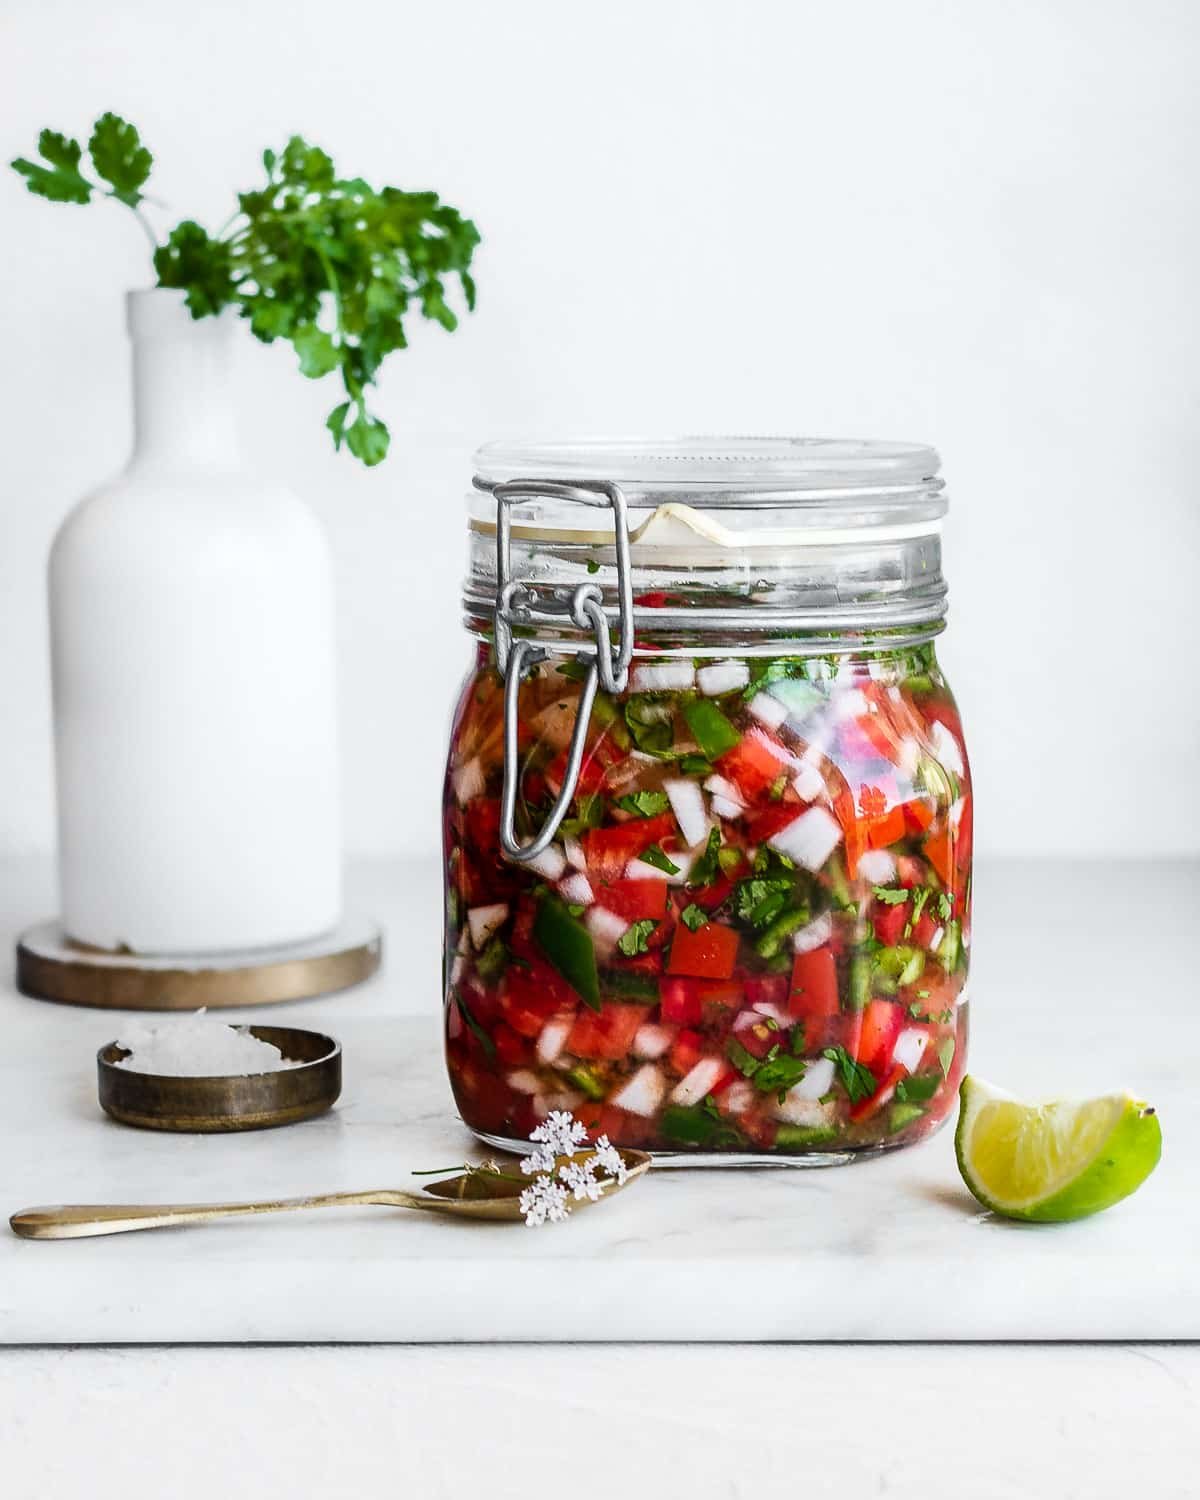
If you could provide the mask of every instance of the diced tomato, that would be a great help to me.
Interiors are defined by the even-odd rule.
[[[842,828],[846,860],[847,875],[852,880],[857,878],[859,858],[867,850],[866,823],[857,816],[854,798],[849,786],[841,772],[834,768],[833,778],[835,783],[834,802],[834,812]]]
[[[890,762],[895,762],[899,748],[899,738],[885,719],[880,716],[872,714],[865,714],[853,721],[854,726],[875,755]]]
[[[803,804],[797,800],[782,802],[764,807],[748,815],[745,820],[751,840],[755,843],[765,843],[798,818],[804,810]]]
[[[904,1009],[893,1001],[872,998],[864,1010],[856,1060],[870,1068],[877,1076],[890,1066],[892,1051],[904,1020]]]
[[[955,855],[959,870],[965,870],[970,860],[973,842],[973,799],[968,793],[963,800],[963,805],[958,827]]]
[[[805,1039],[804,1050],[806,1054],[818,1053],[829,1047],[842,1046],[852,1058],[857,1054],[862,1026],[862,1011],[851,1012],[805,1018],[803,1022]]]
[[[761,797],[778,778],[787,763],[787,754],[780,745],[776,752],[773,741],[764,733],[755,731],[745,735],[739,743],[717,759],[716,765],[722,775],[737,787],[747,802],[752,802]]]
[[[817,1018],[835,1015],[839,1008],[836,966],[832,952],[827,945],[809,952],[796,954],[794,959],[788,1003],[789,1014],[799,1019]]]
[[[731,977],[736,960],[739,942],[738,934],[732,929],[715,922],[709,922],[695,932],[681,924],[675,931],[667,967],[670,974],[681,974],[704,978],[725,979]]]
[[[945,886],[953,889],[954,879],[953,837],[951,830],[943,823],[934,828],[927,836],[922,849]]]
[[[467,835],[473,846],[482,853],[492,855],[498,847],[500,819],[500,803],[498,799],[478,797],[467,803],[466,812]]]
[[[613,883],[622,878],[629,863],[652,845],[672,835],[677,827],[673,813],[665,813],[654,817],[632,820],[619,826],[590,829],[581,837],[590,875],[600,882]]]
[[[663,1021],[687,1026],[698,1024],[701,1019],[703,1007],[698,983],[686,978],[665,976],[659,984],[661,1017]]]
[[[633,602],[640,607],[653,608],[662,608],[667,604],[669,596],[665,591],[647,591],[634,596]]]
[[[875,849],[885,848],[898,842],[906,836],[907,826],[904,808],[896,805],[883,815],[869,820],[867,831],[867,841],[870,848]]]
[[[882,816],[887,810],[887,797],[879,787],[865,785],[860,787],[858,806],[861,813],[864,818],[870,819]]]
[[[650,879],[618,879],[607,885],[599,884],[595,890],[596,903],[632,924],[641,920],[661,921],[666,912],[669,887],[665,881]]]
[[[576,784],[576,792],[588,796],[594,795],[603,788],[606,764],[593,750],[584,754]],[[568,749],[563,749],[546,767],[546,778],[556,791],[562,787],[568,759]]]
[[[914,925],[912,936],[914,944],[928,950],[938,929],[938,924],[926,907]]]
[[[773,1047],[781,1045],[786,1035],[777,1025],[769,1025],[766,1017],[754,1012],[749,1012],[745,1025],[740,1015],[732,1033],[739,1043],[753,1056],[762,1059]]]
[[[607,961],[613,969],[619,972],[661,975],[664,965],[664,954],[660,951],[652,951],[630,958],[619,957],[615,954]]]
[[[618,1061],[625,1057],[631,1046],[637,1030],[645,1020],[648,1012],[644,1006],[611,1002],[603,1003],[599,1012],[587,1008],[581,1009],[567,1038],[566,1049],[578,1058]]]
[[[786,974],[773,974],[769,975],[748,975],[742,980],[748,1004],[769,1003],[781,1009],[786,1006],[789,989],[789,982]]]
[[[743,1005],[745,998],[744,986],[739,980],[697,980],[702,1011],[702,1017],[708,1024],[719,1025],[723,1018],[722,1013],[736,1010]]]
[[[906,1076],[906,1070],[901,1066],[897,1066],[884,1078],[873,1095],[852,1107],[849,1113],[849,1119],[856,1123],[869,1118],[891,1100],[899,1083]]]
[[[509,1025],[522,1036],[537,1037],[548,1017],[574,1003],[576,997],[559,975],[546,964],[534,960],[528,968],[510,967],[504,981],[504,989],[500,998],[500,1007]]]
[[[709,885],[687,890],[688,900],[698,905],[705,911],[712,911],[724,901],[732,891],[734,882],[729,878],[722,876]]]
[[[684,1030],[678,1034],[672,1046],[669,1056],[669,1061],[672,1071],[681,1076],[687,1075],[704,1054],[704,1039],[699,1033],[692,1030]]]
[[[530,1040],[502,1022],[491,1032],[499,1060],[509,1066],[519,1066],[532,1060],[533,1050]]]
[[[474,1018],[485,1026],[489,1026],[501,1016],[500,992],[494,988],[484,989],[476,979],[468,978],[462,981],[460,987],[465,1002]]]
[[[872,921],[876,938],[886,946],[894,946],[899,943],[910,913],[910,904],[906,901],[891,905],[875,902],[872,911]]]
[[[907,830],[911,834],[921,834],[929,827],[934,817],[934,809],[927,801],[920,799],[914,799],[901,804]]]

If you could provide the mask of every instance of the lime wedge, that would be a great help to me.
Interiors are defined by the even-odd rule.
[[[1122,1093],[1080,1102],[1061,1101],[1028,1106],[972,1076],[965,1076],[960,1089],[960,1110],[955,1140],[959,1169],[968,1188],[986,1208],[1006,1217],[1043,1222],[1076,1220],[1106,1209],[1135,1191],[1152,1171],[1161,1156],[1161,1128],[1153,1108]]]

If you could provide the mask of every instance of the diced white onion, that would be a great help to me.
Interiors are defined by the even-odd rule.
[[[528,1095],[533,1095],[538,1093],[541,1087],[541,1082],[537,1075],[527,1070],[517,1070],[508,1075],[507,1080],[509,1087],[517,1092]]]
[[[824,779],[816,767],[808,763],[803,763],[793,778],[792,785],[802,799],[807,802],[813,802],[826,795],[826,787]]]
[[[639,692],[674,691],[690,689],[695,686],[696,672],[694,665],[686,661],[669,661],[650,665],[642,665],[635,668],[633,674],[633,689]]]
[[[749,713],[771,728],[778,728],[785,722],[789,715],[788,707],[778,699],[766,693],[757,693],[748,705]]]
[[[595,898],[593,889],[586,875],[576,872],[561,881],[559,891],[564,900],[571,904],[586,906],[591,905]]]
[[[655,879],[664,881],[671,885],[683,885],[697,856],[687,851],[674,851],[666,856],[677,868],[675,874],[661,870],[639,858],[630,862],[625,871],[625,879]]]
[[[485,777],[479,760],[476,756],[453,772],[452,781],[456,799],[461,806],[483,793],[485,786]]]
[[[723,801],[741,806],[742,802],[741,796],[737,788],[726,778],[715,773],[704,782],[704,788],[716,797],[720,797]]]
[[[695,781],[687,778],[665,780],[663,786],[685,842],[690,847],[703,843],[708,837],[710,827],[702,790]]]
[[[920,760],[921,753],[918,741],[911,736],[904,736],[901,740],[896,755],[896,764],[906,778],[911,780],[915,774]]]
[[[732,1114],[743,1114],[752,1107],[758,1097],[758,1092],[749,1080],[740,1080],[731,1084],[722,1094],[720,1102],[723,1110]]]
[[[471,908],[466,914],[472,942],[477,949],[482,948],[507,918],[509,909],[507,904],[502,903]]]
[[[744,805],[717,795],[713,795],[711,803],[711,807],[713,814],[719,818],[731,820],[740,818],[745,811]]]
[[[937,953],[943,940],[945,933],[945,928],[939,924],[932,936],[928,946],[928,951],[933,954]]]
[[[609,951],[614,947],[629,925],[626,920],[600,905],[591,905],[582,920],[596,943],[602,950]]]
[[[821,1057],[806,1061],[806,1071],[804,1076],[789,1092],[789,1096],[797,1101],[806,1100],[818,1100],[830,1090],[834,1077],[834,1063],[829,1059]]]
[[[920,1028],[906,1028],[900,1032],[893,1050],[893,1062],[901,1065],[910,1073],[915,1072],[924,1056],[929,1040],[928,1032]]]
[[[702,1058],[674,1089],[671,1096],[672,1102],[686,1106],[697,1104],[710,1092],[725,1071],[726,1065],[721,1058]]]
[[[525,862],[525,868],[535,871],[548,881],[555,882],[563,875],[567,864],[565,855],[558,845],[552,843],[543,852],[532,859]]]
[[[885,884],[896,875],[896,864],[894,858],[885,850],[868,850],[860,856],[858,866],[862,878],[873,884]]]
[[[553,1093],[535,1096],[533,1103],[535,1112],[539,1119],[545,1119],[550,1112],[556,1110],[571,1113],[582,1103],[584,1097],[580,1092],[572,1090],[561,1090]]]
[[[644,1117],[654,1116],[661,1103],[665,1092],[665,1084],[660,1070],[653,1063],[647,1063],[638,1070],[624,1087],[610,1102],[616,1106]]]
[[[832,935],[832,915],[828,912],[824,912],[807,925],[792,932],[792,947],[795,952],[802,953],[813,951],[828,943]]]
[[[805,679],[789,678],[769,684],[766,691],[786,706],[788,717],[801,724],[818,705],[824,704],[824,692]]]
[[[544,1064],[550,1064],[556,1061],[564,1047],[572,1025],[572,1021],[552,1020],[543,1027],[537,1041],[536,1050],[538,1060]]]
[[[947,816],[948,822],[952,830],[957,833],[960,826],[964,808],[964,800],[960,797],[954,801],[948,810]]]
[[[831,706],[833,721],[837,723],[861,716],[869,711],[870,705],[865,695],[859,689],[851,689],[834,697]]]
[[[834,1119],[834,1107],[832,1103],[826,1105],[820,1104],[818,1096],[807,1097],[797,1093],[806,1080],[802,1081],[786,1094],[782,1102],[775,1100],[771,1107],[771,1113],[780,1121],[803,1127],[818,1128],[831,1124]]]
[[[768,843],[779,852],[811,871],[816,871],[822,867],[842,838],[841,827],[835,818],[821,806],[814,805],[770,837]]]
[[[962,752],[955,735],[939,721],[935,721],[930,728],[930,741],[935,753],[936,758],[943,768],[958,776],[963,776],[965,768]]]
[[[640,1027],[634,1037],[633,1046],[634,1054],[642,1059],[653,1060],[662,1056],[669,1050],[674,1038],[674,1031],[669,1027],[648,1023]]]
[[[701,693],[708,696],[715,696],[746,687],[749,681],[749,671],[746,662],[732,660],[716,662],[703,666],[696,672],[696,683]]]
[[[564,841],[564,851],[568,864],[578,871],[585,872],[587,868],[586,856],[582,845],[579,840],[573,837],[567,837]]]
[[[792,1018],[778,1006],[768,1001],[758,1001],[753,1006],[753,1011],[764,1018],[773,1020],[782,1028],[786,1029],[792,1025]]]

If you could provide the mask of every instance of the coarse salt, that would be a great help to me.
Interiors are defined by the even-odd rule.
[[[286,1070],[304,1065],[302,1061],[286,1060],[278,1047],[253,1036],[247,1027],[228,1026],[201,1011],[152,1026],[136,1021],[129,1023],[118,1037],[116,1045],[130,1054],[114,1064],[133,1072],[172,1077],[246,1076]]]

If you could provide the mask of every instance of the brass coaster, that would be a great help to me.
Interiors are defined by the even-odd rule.
[[[366,980],[379,969],[383,940],[378,925],[361,916],[350,916],[335,932],[303,944],[222,955],[152,956],[108,952],[72,943],[56,921],[37,925],[19,936],[16,952],[17,986],[27,996],[95,1008],[168,1011],[251,1006],[303,999],[344,989]]]

